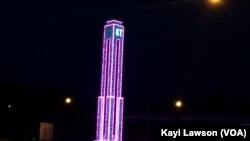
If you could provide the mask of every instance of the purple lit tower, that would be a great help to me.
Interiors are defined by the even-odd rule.
[[[123,123],[123,112],[124,100],[122,96],[122,74],[123,66],[124,32],[124,27],[120,21],[114,20],[106,21],[106,25],[104,27],[103,43],[102,64],[101,90],[101,93],[98,99],[97,120],[96,139],[95,141],[122,141]]]

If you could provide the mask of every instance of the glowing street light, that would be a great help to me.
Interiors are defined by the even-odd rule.
[[[178,100],[175,102],[175,107],[180,108],[181,108],[183,104],[182,105],[182,101]]]
[[[67,104],[70,104],[72,102],[71,98],[67,97],[65,100],[66,105]]]
[[[223,0],[208,0],[209,3],[213,5],[217,5],[221,4]]]
[[[77,109],[76,118],[77,118],[76,121],[76,141],[79,141],[79,132],[80,118],[80,107],[78,107],[79,105],[78,103]],[[72,101],[72,98],[68,97],[66,97],[64,102],[68,105],[71,105]],[[75,102],[74,103],[75,105]]]
[[[9,104],[8,107],[9,108],[13,107]]]

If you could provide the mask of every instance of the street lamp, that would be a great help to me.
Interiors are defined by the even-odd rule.
[[[8,107],[9,108],[13,107],[9,104]]]
[[[175,118],[177,123],[180,124],[182,120],[182,118],[181,118],[183,114],[183,104],[182,100],[179,99],[174,102],[174,106],[176,110],[175,109],[176,114],[175,112]]]
[[[68,98],[65,98],[65,103],[67,104],[71,104],[72,101],[70,97],[66,97]]]
[[[208,3],[212,5],[218,5],[222,3],[224,1],[222,0],[208,0]]]
[[[181,108],[183,105],[182,101],[181,100],[177,100],[175,103],[175,107],[177,108]]]
[[[76,141],[79,141],[79,131],[80,117],[80,107],[78,107],[79,106],[80,106],[78,102],[77,106],[77,112],[76,115],[77,113],[76,118],[77,118],[76,121]],[[70,97],[66,97],[65,99],[65,103],[69,105],[72,103],[72,99]]]

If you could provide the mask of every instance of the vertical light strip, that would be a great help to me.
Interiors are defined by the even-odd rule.
[[[105,90],[106,77],[105,72],[106,74],[106,52],[107,46],[106,48],[107,42],[105,36],[105,34],[106,26],[104,27],[103,40],[103,45],[102,52],[103,50],[102,59],[102,72],[101,76],[102,74],[101,79],[101,96],[104,96]]]
[[[117,121],[117,117],[116,119],[117,113],[117,107],[118,109],[117,105],[118,107],[117,103],[118,89],[118,85],[117,85],[119,80],[118,79],[119,73],[118,68],[119,62],[118,58],[119,54],[119,47],[120,41],[121,40],[117,39],[115,40],[116,44],[116,47],[115,45],[116,51],[115,49],[116,54],[115,61],[116,59],[115,70],[115,81],[116,79],[115,84],[115,107],[114,112],[115,110],[114,118],[115,116],[114,121],[114,129],[116,129]],[[117,134],[116,133],[116,130],[113,130],[113,135]]]
[[[119,127],[118,138],[117,136],[118,140],[118,141],[122,141],[123,127],[123,111],[124,101],[122,97],[122,85],[123,69],[123,58],[124,42],[124,28],[122,25],[122,40],[121,38],[122,42],[119,45],[119,57],[120,55],[119,61],[120,65],[119,72],[120,70],[119,77],[119,91],[118,95],[119,99],[119,106],[120,104],[119,111],[120,109],[119,116]]]
[[[112,68],[113,66],[112,71],[112,78],[113,76],[112,81],[113,79],[112,84],[112,94],[111,94],[113,98],[112,99],[112,109],[111,107],[112,111],[111,113],[112,115],[111,114],[112,119],[111,117],[110,132],[110,139],[112,139],[113,141],[115,129],[115,123],[116,107],[116,86],[117,78],[116,80],[117,71],[116,73],[117,59],[116,60],[117,52],[117,47],[116,40],[114,36],[116,35],[114,33],[113,38],[113,55],[114,53],[112,60],[113,58]],[[115,33],[115,25],[113,28],[113,29]]]
[[[109,42],[106,38],[105,42],[105,46],[103,47],[104,53],[103,59],[104,61],[103,67],[104,65],[103,70],[104,68],[103,73],[103,81],[102,79],[103,83],[103,92],[101,96],[105,96],[106,95],[106,91],[107,87],[106,89],[107,79],[107,72],[108,74],[107,70],[107,66],[108,62],[107,63],[108,51]]]
[[[102,140],[103,138],[103,126],[104,120],[103,122],[104,118],[104,98],[103,96],[99,96],[98,99],[98,105],[97,120],[97,130],[96,132],[97,140]]]
[[[113,80],[112,82],[113,75],[112,71],[113,71],[113,60],[114,62],[113,58],[114,50],[113,52],[114,48],[114,31],[115,29],[113,24],[112,27],[112,34],[111,49],[111,59],[109,59],[111,62],[111,68],[110,68],[111,70],[108,70],[111,72],[109,82],[109,84],[111,84],[111,86],[109,86],[109,95],[112,95],[112,88]],[[109,117],[108,122],[108,126],[107,128],[109,129],[107,133],[108,133],[107,138],[109,140],[110,140],[112,136],[111,135],[112,126],[111,124],[112,120],[113,116],[112,118],[112,113],[113,109],[112,102],[110,102],[109,105],[109,112],[108,110],[109,114],[108,112]],[[111,79],[111,82],[110,81]]]
[[[101,125],[100,120],[101,116],[100,113],[101,115],[101,110],[100,105],[101,107],[100,103],[101,105],[100,100],[100,98],[98,98],[98,102],[97,113],[97,118],[96,131],[96,137],[98,141],[100,138],[100,131]]]
[[[120,117],[119,122],[120,120],[119,125],[119,130],[118,141],[122,141],[123,127],[123,112],[124,106],[123,108],[124,104],[124,100],[125,99],[121,98],[120,98],[119,102],[120,100],[119,104],[121,104],[120,107],[119,111],[120,109]]]
[[[106,110],[107,112],[106,106],[107,106],[106,102],[107,103],[106,99],[108,94],[108,90],[109,84],[108,79],[109,81],[109,68],[110,62],[109,64],[110,49],[110,39],[107,39],[107,44],[106,49],[107,47],[106,51],[107,49],[107,55],[106,59],[107,57],[106,64],[106,75],[105,73],[106,77],[106,86],[105,91],[104,102],[105,100],[104,105],[104,128],[103,126],[104,130],[104,137],[106,134],[106,129],[107,131],[106,125],[107,127],[108,116]]]
[[[123,29],[122,36],[123,37],[122,40],[122,44],[120,46],[120,55],[121,57],[119,61],[120,63],[120,78],[119,83],[120,81],[119,90],[119,97],[123,96],[122,95],[122,84],[123,78],[122,80],[123,74],[123,57],[124,43],[124,27],[121,29]]]
[[[102,80],[103,82],[103,91],[102,98],[103,96],[102,107],[102,111],[101,126],[102,124],[100,131],[101,136],[100,138],[102,141],[104,133],[105,121],[104,123],[105,119],[105,107],[106,103],[105,98],[107,94],[107,80],[106,82],[108,74],[107,68],[109,67],[107,67],[108,63],[108,54],[110,41],[109,40],[105,38],[105,43],[103,47],[104,53],[103,59],[104,61],[104,65],[103,63],[104,69],[104,73],[102,74],[104,79]]]
[[[120,122],[120,109],[119,98],[118,97],[116,103],[117,101],[116,115],[116,119],[115,132],[115,136],[114,140],[118,141],[119,137],[119,128],[120,124],[119,126]]]
[[[103,140],[103,136],[104,124],[104,109],[105,101],[104,97],[100,97],[102,98],[101,101],[101,122],[100,135],[100,140]]]

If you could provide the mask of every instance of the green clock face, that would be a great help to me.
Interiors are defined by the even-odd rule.
[[[112,27],[110,26],[111,27],[106,27],[105,32],[105,36],[106,38],[111,37],[112,37]]]
[[[123,29],[121,27],[117,26],[115,26],[114,31],[113,33],[113,27],[111,26],[109,26],[105,28],[105,37],[108,38],[112,38],[114,32],[114,37],[118,38],[122,38],[123,33]]]
[[[118,38],[122,38],[123,33],[123,29],[119,27],[116,27],[115,30],[115,36]]]

